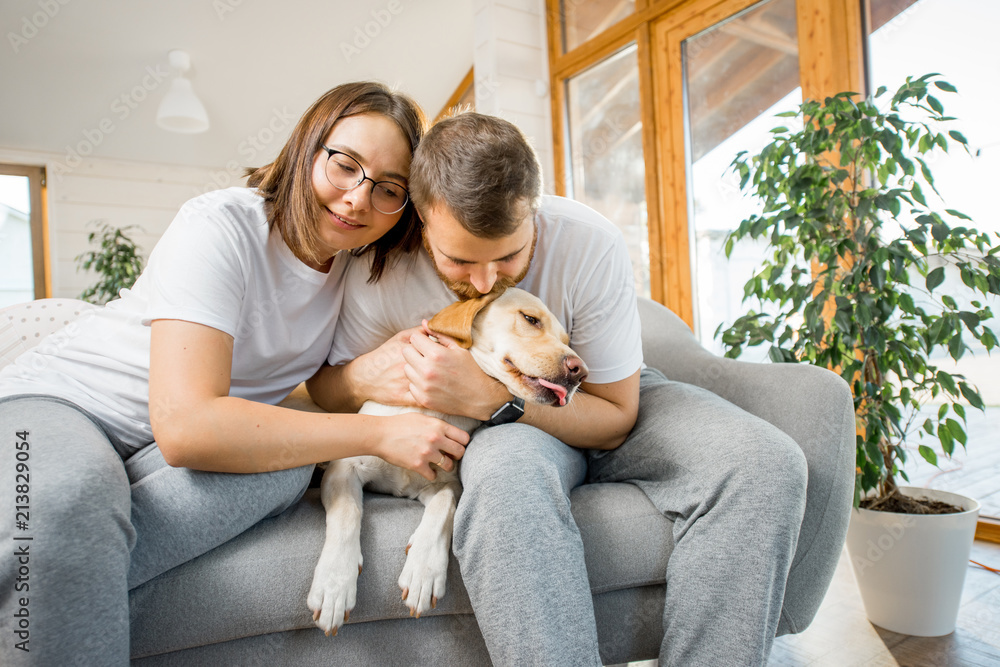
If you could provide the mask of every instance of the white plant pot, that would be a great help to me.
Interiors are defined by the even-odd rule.
[[[955,630],[961,597],[980,507],[977,501],[954,493],[910,487],[899,487],[906,496],[943,501],[965,509],[962,513],[939,515],[909,515],[858,509],[852,511],[847,537],[847,546],[868,618],[874,624],[890,631],[909,635],[933,637],[950,634]]]

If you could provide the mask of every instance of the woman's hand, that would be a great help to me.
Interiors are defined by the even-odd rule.
[[[396,466],[411,470],[432,481],[437,477],[430,464],[435,464],[445,470],[453,470],[456,461],[462,457],[469,440],[468,433],[439,419],[418,413],[405,413],[400,415],[378,418],[382,426],[380,436],[374,446],[373,454]]]
[[[488,420],[495,410],[511,398],[510,393],[498,381],[484,373],[470,353],[449,337],[432,333],[426,329],[426,319],[422,330],[411,331],[410,344],[402,349],[402,355],[406,362],[404,370],[408,383],[408,392],[417,405],[424,408],[450,414],[458,414],[483,421]]]

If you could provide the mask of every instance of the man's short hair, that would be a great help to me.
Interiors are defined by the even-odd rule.
[[[498,238],[512,234],[525,217],[537,210],[541,193],[541,170],[537,156],[526,138],[517,126],[498,117],[466,112],[440,121],[429,130],[415,151],[410,172],[410,194],[418,211],[424,212],[443,203],[455,218],[473,235],[483,238]]]

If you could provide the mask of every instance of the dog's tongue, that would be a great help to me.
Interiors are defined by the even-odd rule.
[[[548,382],[546,380],[539,378],[538,380],[539,384],[552,390],[557,395],[560,406],[566,406],[566,400],[567,390],[563,387],[559,385]]]

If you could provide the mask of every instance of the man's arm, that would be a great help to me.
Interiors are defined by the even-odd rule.
[[[403,371],[406,363],[401,350],[409,345],[409,338],[420,329],[415,328],[402,331],[371,352],[361,355],[346,364],[325,365],[305,383],[310,396],[317,405],[330,412],[354,413],[358,411],[366,400],[373,400],[386,405],[419,406],[409,391],[410,382]]]
[[[502,384],[482,371],[470,353],[445,336],[437,336],[437,343],[420,330],[410,337],[411,345],[403,348],[402,353],[407,363],[404,370],[410,382],[409,391],[416,403],[426,408],[448,413],[457,413],[485,422],[502,405],[513,398]],[[638,413],[640,372],[638,368],[633,375],[620,381],[603,384],[585,383],[567,406],[559,407],[526,403],[524,415],[519,421],[536,427],[574,447],[589,449],[613,449],[622,444],[634,425]]]

